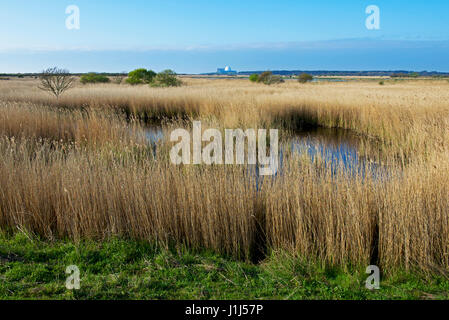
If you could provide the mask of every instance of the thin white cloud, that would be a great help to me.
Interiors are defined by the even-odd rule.
[[[91,52],[111,51],[124,52],[140,52],[163,51],[184,51],[188,52],[201,51],[227,51],[250,50],[306,50],[347,49],[356,48],[354,49],[403,48],[449,48],[449,40],[391,40],[379,38],[363,38],[297,42],[274,42],[252,43],[196,45],[184,46],[168,45],[170,46],[148,46],[132,47],[134,46],[106,47],[74,46],[31,46],[27,47],[13,46],[0,46],[0,52],[64,52],[68,51]]]

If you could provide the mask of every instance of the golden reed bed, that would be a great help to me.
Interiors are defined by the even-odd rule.
[[[318,83],[301,85],[293,81],[270,87],[242,80],[185,79],[185,87],[167,89],[118,85],[78,86],[56,100],[39,91],[34,80],[0,81],[0,225],[1,229],[18,228],[47,237],[102,238],[117,235],[156,241],[162,245],[186,245],[193,248],[206,248],[244,258],[259,256],[266,250],[284,250],[324,262],[343,265],[377,263],[387,273],[399,267],[428,271],[447,272],[449,264],[449,83],[442,81],[387,82],[383,87],[374,82]],[[164,140],[153,150],[144,139],[142,121],[166,123],[165,130],[191,119],[200,119],[209,126],[221,128],[275,128],[291,132],[307,125],[352,129],[363,140],[361,153],[376,154],[380,162],[388,168],[388,174],[383,179],[366,173],[350,174],[342,167],[335,171],[318,158],[311,159],[307,154],[291,155],[283,164],[283,174],[260,182],[242,166],[173,166],[167,154],[171,143]]]

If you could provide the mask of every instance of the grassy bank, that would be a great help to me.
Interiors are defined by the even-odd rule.
[[[0,299],[448,299],[449,282],[446,278],[434,277],[426,278],[421,275],[401,272],[381,279],[380,289],[372,291],[365,288],[366,275],[363,269],[343,269],[336,267],[325,267],[319,264],[284,253],[272,253],[264,261],[257,265],[239,261],[210,252],[181,249],[166,250],[142,241],[112,239],[100,242],[84,241],[77,243],[69,241],[41,241],[36,237],[22,232],[18,232],[13,235],[0,234]],[[65,270],[68,265],[76,265],[80,270],[81,285],[79,290],[68,290],[65,286],[66,277]]]

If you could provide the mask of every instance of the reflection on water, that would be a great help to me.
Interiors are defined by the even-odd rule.
[[[162,128],[157,126],[153,126],[151,127],[147,127],[145,130],[145,137],[149,143],[150,142],[152,144],[158,143],[160,141],[164,138],[164,134]]]
[[[360,141],[360,137],[348,130],[323,128],[315,128],[293,133],[295,134],[285,142],[281,148],[281,158],[284,153],[289,151],[293,153],[300,154],[307,153],[313,161],[318,157],[328,164],[336,164],[343,165],[347,167],[353,167],[358,165],[363,161],[359,158],[358,149]]]
[[[323,128],[315,128],[292,133],[287,139],[280,140],[279,155],[279,168],[281,169],[286,158],[292,155],[302,155],[307,154],[312,161],[318,160],[326,166],[334,170],[343,168],[350,173],[365,175],[368,172],[372,172],[375,176],[379,176],[379,172],[380,166],[366,157],[359,154],[359,146],[361,142],[361,138],[350,130]],[[165,138],[164,132],[161,127],[153,126],[145,129],[145,138],[154,146]],[[258,173],[258,165],[249,170]]]

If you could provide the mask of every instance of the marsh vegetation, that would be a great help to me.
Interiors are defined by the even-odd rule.
[[[36,80],[25,79],[0,82],[0,227],[7,231],[19,228],[48,239],[67,238],[77,241],[84,239],[106,239],[117,236],[149,241],[165,247],[180,246],[201,250],[206,249],[244,260],[259,261],[270,252],[280,251],[341,267],[376,264],[387,274],[401,268],[428,273],[447,273],[449,265],[449,86],[446,81],[387,83],[380,87],[377,82],[280,83],[268,86],[243,80],[223,80],[183,79],[184,87],[161,88],[110,84],[79,85],[56,99],[38,90]],[[214,128],[275,128],[280,130],[285,146],[280,174],[260,179],[244,166],[175,166],[170,163],[168,155],[171,144],[166,137],[173,128],[187,126],[194,119]],[[355,163],[357,170],[349,170],[340,152],[325,151],[348,143],[352,154],[362,160]],[[310,141],[320,139],[317,129],[328,136],[325,143],[314,143],[310,152]],[[148,139],[148,128],[159,127],[158,139]],[[302,147],[291,146],[294,139],[300,140]],[[383,169],[372,174],[373,167],[366,162]],[[341,136],[343,132],[350,132],[350,140]]]

